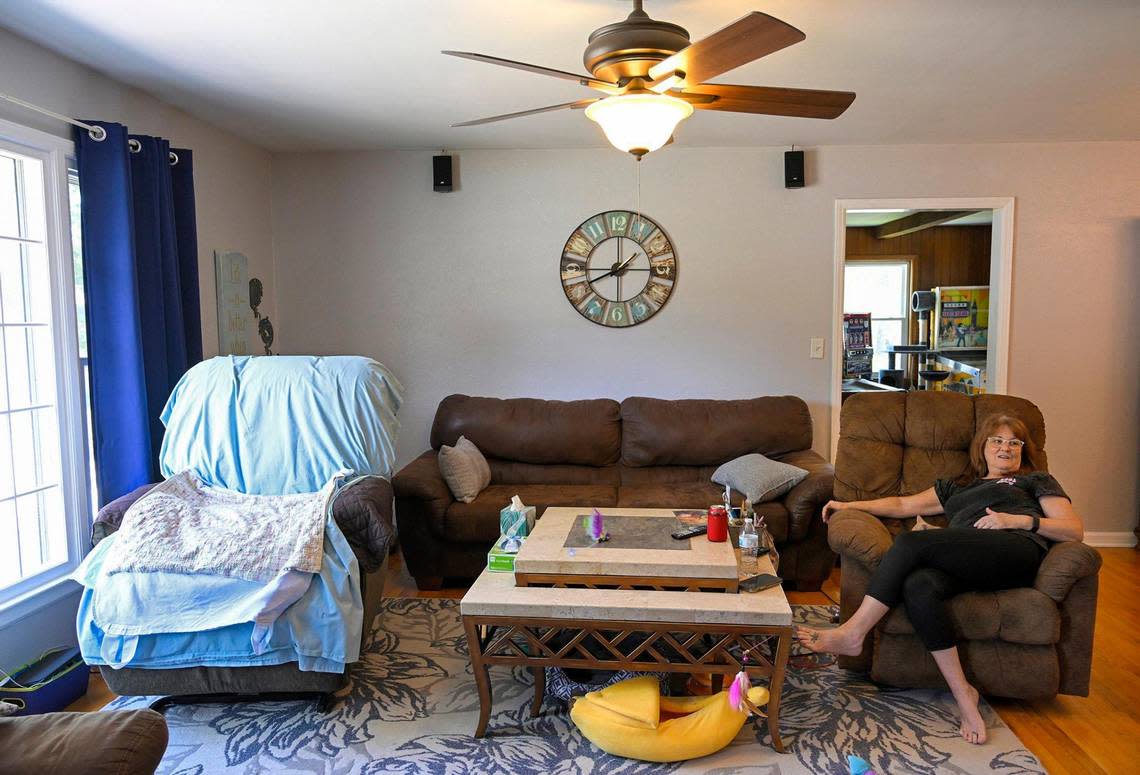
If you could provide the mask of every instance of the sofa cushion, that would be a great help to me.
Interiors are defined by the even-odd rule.
[[[538,464],[570,464],[600,466],[617,463],[621,442],[621,418],[619,405],[611,399],[556,401],[523,398],[505,399],[451,395],[442,400],[436,412],[430,438],[431,446],[438,450],[444,444],[454,444],[460,435],[466,436],[488,457]]]
[[[64,712],[0,719],[0,771],[14,773],[54,773],[58,775],[142,774],[155,772],[163,757],[168,743],[168,727],[163,715],[148,709],[92,713]]]
[[[653,484],[622,485],[618,492],[618,506],[634,508],[707,509],[710,505],[722,502],[723,492],[709,481],[701,482],[651,483]]]
[[[729,487],[742,494],[754,503],[775,499],[784,495],[810,474],[807,470],[773,460],[758,453],[752,453],[727,462],[718,468],[710,478],[714,483]]]
[[[560,464],[544,465],[494,459],[490,459],[491,483],[497,485],[560,484],[566,485],[573,484],[606,485],[616,486],[621,482],[618,464],[604,466],[591,466]]]
[[[472,502],[482,490],[491,483],[491,469],[477,446],[461,435],[454,446],[443,445],[439,450],[438,461],[440,472],[455,499],[467,503]]]
[[[485,489],[472,503],[453,502],[447,509],[443,517],[442,532],[438,536],[450,542],[481,543],[489,547],[500,535],[500,511],[517,493],[526,506],[536,506],[536,513],[539,519],[548,507],[556,506],[606,507],[615,505],[617,501],[617,488],[609,485],[493,485]]]
[[[710,483],[712,474],[716,470],[716,466],[672,466],[666,465],[643,467],[631,467],[619,463],[620,481],[622,486],[646,486],[662,484],[697,484],[706,485]],[[721,502],[719,497],[710,502]]]
[[[950,600],[950,615],[958,635],[967,640],[992,640],[1029,645],[1053,645],[1060,639],[1060,615],[1056,604],[1045,594],[1029,587],[993,592],[971,592],[958,595]],[[895,635],[911,634],[915,631],[905,611],[905,606],[897,606],[886,617],[882,626],[884,632]]]
[[[755,451],[772,457],[795,450],[810,448],[812,443],[812,421],[806,402],[796,396],[781,396],[736,400],[667,400],[639,397],[628,398],[621,403],[621,458],[625,465],[638,467],[662,465],[718,465],[729,460]]]

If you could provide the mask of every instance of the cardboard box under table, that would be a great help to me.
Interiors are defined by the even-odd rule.
[[[765,680],[770,690],[767,723],[776,750],[783,751],[778,725],[781,693],[791,640],[791,609],[780,586],[754,593],[729,593],[737,584],[736,555],[730,543],[710,544],[704,536],[688,540],[688,549],[658,548],[644,544],[646,532],[637,532],[640,548],[622,547],[619,537],[628,530],[616,516],[659,519],[648,528],[672,532],[676,519],[672,511],[626,509],[605,519],[613,546],[582,546],[574,525],[588,509],[548,509],[516,558],[516,574],[483,572],[461,600],[460,611],[481,706],[475,737],[484,735],[491,712],[490,665],[524,666],[532,671],[535,688],[532,716],[540,714],[545,692],[545,668],[552,667],[712,675],[714,691],[727,684],[738,671],[745,668],[754,681]],[[758,572],[775,573],[768,558],[760,557]]]
[[[583,524],[591,509],[572,508],[548,508],[515,558],[515,583],[520,586],[582,587],[600,589],[640,589],[737,592],[738,576],[736,556],[731,542],[712,543],[704,535],[684,540],[673,539],[670,534],[683,526],[673,511],[656,509],[620,509],[604,515],[605,530],[611,535],[608,541],[594,544]]]

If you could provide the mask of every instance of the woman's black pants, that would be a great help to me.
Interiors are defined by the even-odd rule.
[[[1032,586],[1045,551],[1038,544],[1026,536],[1002,530],[967,528],[946,528],[909,532],[898,536],[872,575],[867,594],[891,608],[902,599],[910,620],[928,651],[938,651],[954,646],[957,639],[949,616],[948,601],[953,596],[966,591],[987,591]]]

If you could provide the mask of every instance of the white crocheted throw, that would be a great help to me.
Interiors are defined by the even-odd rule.
[[[201,573],[266,582],[289,570],[314,573],[320,572],[326,517],[341,474],[334,477],[319,492],[283,495],[249,495],[206,485],[188,470],[158,485],[130,507],[123,519],[118,537],[104,564],[107,573],[132,572],[156,572]]]

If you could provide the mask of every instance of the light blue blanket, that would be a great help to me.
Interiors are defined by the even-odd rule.
[[[390,477],[396,460],[395,443],[399,426],[396,415],[403,398],[403,388],[385,366],[361,356],[278,356],[270,357],[224,356],[204,361],[191,368],[175,386],[161,416],[167,429],[162,443],[160,461],[164,478],[189,469],[207,484],[249,494],[279,495],[318,491],[339,470]]]
[[[84,561],[73,577],[84,586],[76,619],[80,648],[87,664],[152,668],[166,668],[192,666],[239,667],[297,662],[302,671],[343,672],[345,665],[358,660],[363,614],[359,567],[350,546],[330,515],[327,521],[321,572],[313,574],[304,595],[282,612],[276,611],[267,630],[259,633],[257,622],[273,604],[273,591],[265,585],[239,579],[170,573],[114,573],[115,583],[109,583],[102,566],[117,536],[113,534],[100,542]],[[140,594],[151,600],[167,601],[171,609],[167,620],[186,622],[187,632],[142,632],[126,635],[108,635],[100,625],[97,611],[127,611],[139,601]],[[220,602],[230,607],[224,619],[209,621],[197,616],[196,610],[216,610]]]

